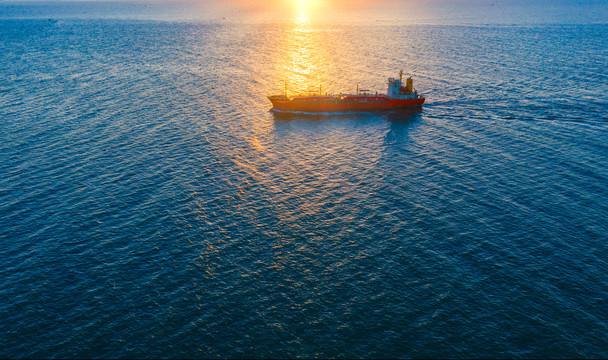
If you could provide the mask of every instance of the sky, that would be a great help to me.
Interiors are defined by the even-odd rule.
[[[0,0],[0,18],[105,18],[218,22],[273,23],[287,21],[305,14],[310,22],[331,23],[418,24],[530,24],[555,23],[574,24],[608,23],[608,7],[603,0],[396,0],[129,0],[60,0],[54,1]]]

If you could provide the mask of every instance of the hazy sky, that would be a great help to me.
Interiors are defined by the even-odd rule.
[[[608,18],[608,7],[605,0],[419,0],[189,0],[133,0],[129,1],[113,0],[68,0],[54,1],[0,0],[0,18],[123,18],[194,21],[281,22],[304,16],[311,22],[344,22],[388,24],[412,23],[463,24],[506,24],[563,23],[567,24],[606,23]]]

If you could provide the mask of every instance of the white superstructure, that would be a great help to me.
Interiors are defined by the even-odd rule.
[[[400,75],[399,79],[391,78],[388,79],[388,83],[387,96],[390,99],[415,99],[419,98],[419,96],[413,87],[413,81],[411,77],[406,80],[406,85],[404,88],[402,81],[403,71],[401,70],[399,74]]]

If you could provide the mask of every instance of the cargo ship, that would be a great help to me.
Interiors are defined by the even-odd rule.
[[[358,84],[356,94],[341,94],[335,95],[327,94],[323,95],[319,87],[319,91],[311,95],[298,95],[290,97],[287,94],[287,85],[285,84],[285,94],[268,96],[268,97],[273,106],[271,109],[281,111],[320,112],[341,112],[356,111],[383,110],[414,107],[421,107],[426,99],[416,91],[413,86],[413,81],[410,76],[406,81],[405,86],[403,86],[403,70],[400,70],[398,79],[394,78],[388,78],[388,88],[386,94],[373,94],[368,90],[359,90]]]

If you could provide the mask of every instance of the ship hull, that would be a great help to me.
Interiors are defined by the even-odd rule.
[[[375,102],[371,103],[361,102],[340,102],[324,104],[304,103],[293,102],[293,101],[282,99],[274,99],[269,97],[269,99],[272,103],[273,109],[281,111],[321,112],[337,112],[360,111],[386,110],[413,107],[421,107],[425,100],[424,98],[410,99],[389,99],[384,102]]]

